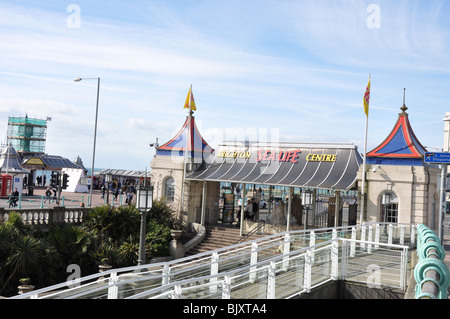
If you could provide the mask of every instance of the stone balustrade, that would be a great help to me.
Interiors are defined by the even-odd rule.
[[[90,208],[83,207],[67,208],[63,206],[56,206],[52,208],[43,208],[21,209],[16,211],[12,210],[6,210],[0,207],[0,224],[8,220],[10,214],[13,212],[20,214],[24,223],[29,225],[42,226],[59,223],[75,223],[73,224],[81,223],[85,214]]]

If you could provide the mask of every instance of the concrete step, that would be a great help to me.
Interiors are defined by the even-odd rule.
[[[240,232],[239,228],[226,227],[216,226],[211,227],[207,227],[205,237],[203,241],[186,253],[186,256],[189,256],[204,252],[210,251],[221,248],[233,245],[241,240]],[[259,235],[252,235],[244,240],[249,241],[262,237]]]

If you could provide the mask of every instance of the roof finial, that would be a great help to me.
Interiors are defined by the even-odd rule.
[[[401,112],[404,112],[408,109],[405,104],[405,94],[406,88],[402,89],[404,90],[403,99],[403,104],[401,108],[399,108],[403,111]]]

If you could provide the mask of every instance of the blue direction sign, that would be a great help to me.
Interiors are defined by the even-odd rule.
[[[450,164],[450,153],[426,152],[424,158],[424,162],[429,163],[435,163]]]

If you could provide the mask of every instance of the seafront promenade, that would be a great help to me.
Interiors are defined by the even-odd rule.
[[[55,197],[52,192],[50,200],[46,200],[45,194],[47,187],[39,186],[35,186],[33,192],[33,196],[23,195],[17,207],[25,209],[28,208],[50,208],[57,206]],[[91,195],[88,193],[76,193],[61,191],[60,206],[71,207],[80,207],[83,202],[87,208],[88,199]],[[93,195],[92,206],[98,206],[106,204],[106,200],[109,200],[110,204],[115,206],[126,205],[125,195],[119,195],[115,201],[114,196],[110,191],[109,196],[106,193],[103,199],[101,190],[93,190]],[[8,198],[4,197],[0,199],[0,208],[12,209],[14,208],[9,208],[9,203]],[[133,194],[133,203],[135,200],[135,194]]]

